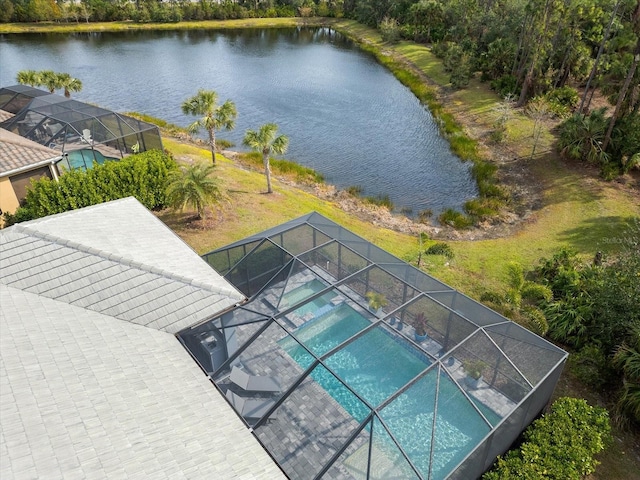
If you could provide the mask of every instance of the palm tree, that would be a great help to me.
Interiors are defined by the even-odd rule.
[[[268,188],[267,193],[272,193],[271,174],[269,159],[269,154],[284,154],[287,150],[289,143],[288,137],[281,135],[276,137],[278,125],[271,123],[262,126],[258,132],[249,129],[244,135],[243,144],[255,151],[261,152],[263,157],[263,161]]]
[[[19,84],[32,86],[33,87],[40,86],[41,84],[40,72],[33,70],[22,70],[17,73],[16,79]]]
[[[182,112],[187,115],[202,116],[188,127],[188,131],[192,134],[196,133],[202,128],[208,131],[213,164],[217,163],[216,162],[215,152],[216,148],[216,139],[215,135],[216,131],[222,128],[229,130],[235,128],[235,119],[237,115],[235,104],[228,99],[221,107],[216,105],[217,97],[217,93],[213,91],[200,89],[197,94],[183,102],[182,107]]]
[[[61,73],[57,75],[59,78],[60,88],[64,88],[64,96],[70,99],[70,92],[77,92],[81,91],[82,87],[82,83],[79,79],[71,77],[69,73]]]
[[[39,72],[40,80],[40,85],[46,87],[50,93],[54,93],[56,89],[62,88],[61,79],[59,74],[51,70],[46,70]]]
[[[187,166],[181,166],[179,170],[175,170],[169,174],[169,181],[166,193],[169,205],[176,210],[183,210],[188,204],[197,209],[198,219],[205,219],[205,207],[219,202],[224,196],[220,188],[218,179],[213,176],[215,165],[200,162],[195,164]]]
[[[560,126],[559,145],[562,153],[570,158],[584,161],[584,160],[597,164],[605,164],[609,157],[602,147],[602,143],[605,135],[606,126],[605,111],[604,107],[593,111],[588,115],[584,115],[578,112],[568,119]]]

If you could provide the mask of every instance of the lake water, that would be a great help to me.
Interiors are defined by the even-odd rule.
[[[218,137],[235,142],[237,150],[244,150],[241,144],[244,132],[270,122],[278,124],[280,133],[289,136],[290,146],[285,158],[311,167],[323,174],[327,182],[342,188],[359,185],[367,196],[388,195],[398,210],[404,207],[415,213],[430,208],[435,214],[449,207],[460,209],[466,200],[475,196],[477,191],[469,172],[470,166],[451,154],[448,144],[440,135],[429,111],[375,59],[333,30],[298,28],[253,30],[89,33],[67,35],[47,34],[0,35],[0,86],[14,85],[17,71],[28,69],[67,72],[83,81],[83,90],[71,97],[121,112],[133,111],[142,112],[185,127],[195,119],[181,114],[181,103],[202,88],[218,91],[220,104],[228,98],[235,102],[238,112],[235,130],[218,132]]]

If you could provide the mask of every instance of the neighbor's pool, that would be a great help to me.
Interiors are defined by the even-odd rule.
[[[107,157],[98,151],[89,149],[82,149],[69,152],[67,154],[68,163],[66,162],[63,164],[70,170],[74,170],[78,169],[85,170],[89,169],[93,167],[94,162],[100,165],[104,164],[107,161],[119,160],[117,158]]]

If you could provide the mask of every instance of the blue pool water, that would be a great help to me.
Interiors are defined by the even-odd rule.
[[[298,303],[326,288],[325,284],[319,280],[315,279],[307,283],[290,291],[285,293],[282,298],[280,304],[280,309],[282,310]]]
[[[86,170],[93,167],[94,162],[100,165],[108,161],[118,160],[116,158],[106,157],[98,151],[87,149],[83,149],[79,150],[67,152],[69,168],[73,170],[77,169]]]
[[[390,428],[395,438],[426,478],[431,471],[432,478],[442,478],[478,444],[490,429],[468,400],[448,376],[433,369],[392,402],[379,411],[380,416]],[[325,360],[326,364],[334,373],[321,366],[315,368],[310,376],[355,419],[361,422],[370,412],[369,407],[344,386],[344,382],[374,408],[378,406],[431,364],[431,360],[409,342],[392,334],[381,326],[368,332]],[[369,325],[370,321],[344,303],[298,328],[295,335],[316,355],[321,356]],[[313,361],[313,356],[291,339],[283,339],[280,344],[297,363],[306,369]],[[386,434],[378,433],[377,442],[381,449],[392,451],[397,448]],[[493,425],[501,419],[485,406],[482,411]]]

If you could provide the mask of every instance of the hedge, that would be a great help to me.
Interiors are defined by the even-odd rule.
[[[119,161],[110,161],[86,171],[74,170],[64,173],[57,182],[46,178],[34,181],[28,189],[23,205],[13,214],[4,214],[5,226],[24,221],[29,220],[101,203],[126,197],[133,196],[149,209],[159,209],[165,207],[167,201],[165,196],[168,172],[178,167],[175,161],[169,154],[154,150],[127,157]]]
[[[604,449],[610,438],[610,427],[608,413],[605,409],[588,405],[586,401],[582,399],[563,397],[554,402],[549,411],[529,427],[524,434],[524,440],[519,449],[510,450],[504,458],[499,458],[493,468],[483,476],[483,480],[509,480],[513,479],[532,480],[550,479],[565,480],[580,480],[594,471],[598,463],[594,456]]]

